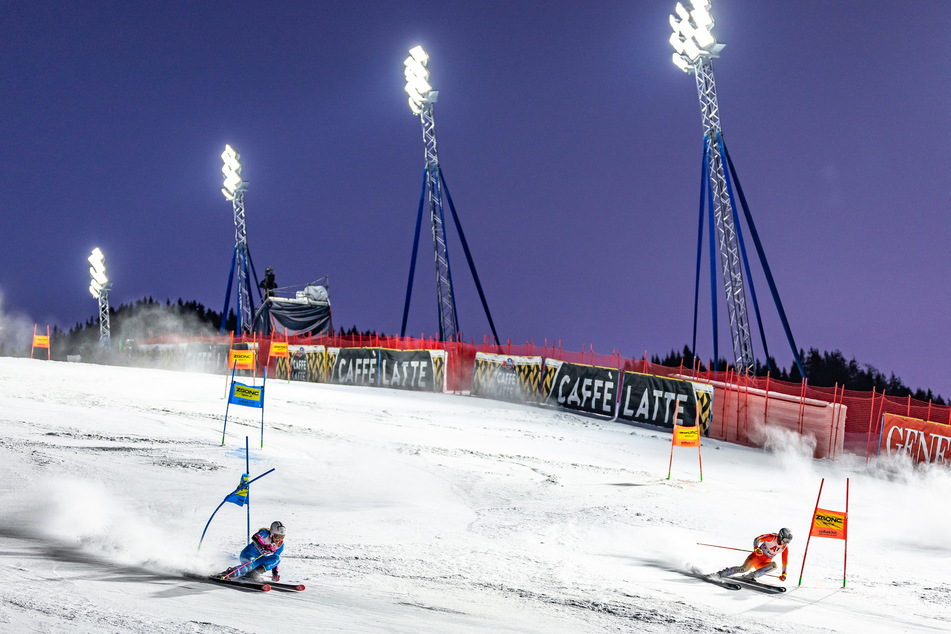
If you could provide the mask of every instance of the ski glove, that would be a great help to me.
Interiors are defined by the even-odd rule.
[[[763,555],[763,551],[761,548],[757,547],[758,548],[755,548],[753,552],[757,555]]]
[[[272,570],[272,580],[276,582],[280,580],[280,576],[276,570]]]
[[[784,572],[779,576],[780,581],[785,581],[787,577],[787,576],[786,572]]]

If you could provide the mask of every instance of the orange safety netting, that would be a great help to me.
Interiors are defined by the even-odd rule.
[[[275,336],[273,340],[294,346],[311,345],[331,347],[375,347],[403,350],[434,349],[447,351],[447,390],[466,393],[470,388],[476,352],[518,356],[539,356],[575,364],[597,366],[674,378],[688,379],[714,384],[714,419],[720,423],[710,434],[715,438],[743,444],[761,444],[755,433],[757,426],[778,424],[801,434],[809,433],[817,439],[816,457],[834,457],[838,450],[865,455],[876,455],[882,414],[891,413],[951,425],[951,406],[916,400],[909,397],[893,397],[878,391],[868,392],[844,389],[838,386],[826,387],[810,386],[808,382],[794,383],[767,377],[753,377],[730,371],[699,371],[686,367],[672,367],[651,363],[647,357],[637,359],[624,357],[617,351],[605,355],[583,346],[581,351],[564,350],[556,343],[501,344],[449,342],[422,337],[368,336],[358,335]],[[222,344],[255,342],[266,350],[271,338],[255,336],[235,336],[225,335],[213,337],[168,337],[148,340],[145,345],[164,343],[205,343]],[[813,415],[820,407],[834,410],[824,415],[822,423]],[[266,355],[257,355],[262,366],[269,361]]]

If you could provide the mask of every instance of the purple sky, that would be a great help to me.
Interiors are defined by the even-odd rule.
[[[439,157],[501,337],[515,342],[561,340],[564,347],[639,356],[679,349],[691,340],[702,129],[694,80],[671,64],[667,16],[674,1],[448,1],[418,5],[396,2],[5,2],[0,2],[5,34],[0,67],[4,96],[0,109],[0,203],[6,241],[0,262],[4,310],[67,328],[98,314],[88,290],[87,256],[96,245],[105,252],[114,306],[141,298],[196,300],[221,311],[234,239],[231,205],[221,195],[220,153],[228,142],[243,156],[249,245],[258,273],[274,265],[279,285],[301,284],[329,274],[335,326],[399,333],[423,164],[421,128],[406,104],[401,62],[417,43],[430,53],[431,82],[441,94],[435,112]],[[715,67],[723,129],[773,270],[798,346],[832,350],[951,397],[945,358],[950,319],[944,299],[951,262],[948,175],[951,170],[951,89],[945,78],[951,3],[941,0],[916,2],[714,0],[715,34],[727,45]],[[438,330],[431,245],[427,237],[420,252],[408,331],[431,334]],[[453,229],[449,244],[461,328],[471,339],[489,331]],[[792,358],[763,280],[756,280],[772,353],[788,369]],[[705,272],[699,355],[713,355]],[[720,354],[729,355],[729,334],[722,332]]]

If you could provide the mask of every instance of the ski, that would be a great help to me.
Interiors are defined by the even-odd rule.
[[[272,589],[288,590],[293,591],[303,591],[307,588],[304,584],[294,583],[284,583],[276,582],[271,581],[266,583],[271,586]]]
[[[762,583],[754,580],[745,579],[741,577],[737,578],[730,578],[730,582],[735,582],[744,587],[765,593],[774,594],[778,594],[786,592],[786,588],[782,586],[774,586],[776,585]]]
[[[735,591],[741,590],[740,584],[734,582],[720,577],[715,573],[707,574],[696,568],[692,568],[691,571],[693,575],[700,579],[727,589]]]
[[[219,576],[212,575],[207,577],[208,580],[221,584],[252,589],[256,589],[265,592],[270,591],[272,586],[265,582],[256,582],[248,580],[224,578]]]

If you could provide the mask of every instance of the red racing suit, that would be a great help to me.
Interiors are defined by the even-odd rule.
[[[778,534],[774,533],[769,533],[758,536],[754,540],[754,550],[744,563],[743,566],[746,570],[757,570],[767,565],[778,555],[782,554],[782,570],[785,571],[788,565],[788,553],[787,544],[780,544]],[[756,552],[757,548],[762,554]]]
[[[788,563],[788,553],[787,544],[781,544],[777,533],[767,533],[754,538],[754,550],[741,565],[724,569],[719,572],[719,576],[730,576],[742,573],[761,571],[757,576],[767,573],[776,568],[776,564],[772,562],[773,558],[780,554],[782,555],[782,573],[785,574]]]

